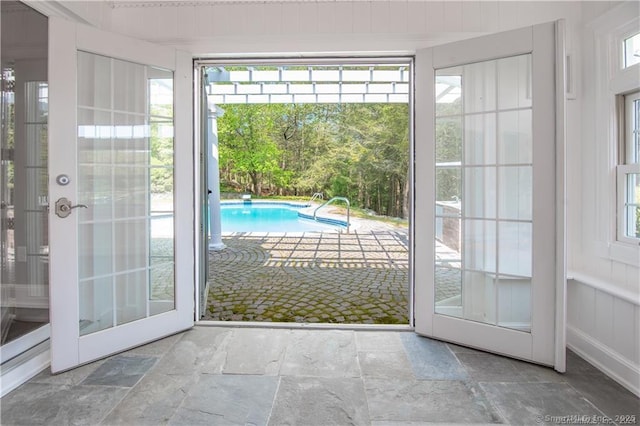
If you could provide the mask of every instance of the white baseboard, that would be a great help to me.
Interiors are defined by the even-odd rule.
[[[576,328],[568,324],[567,327],[567,347],[640,398],[640,366],[636,365],[591,336]]]

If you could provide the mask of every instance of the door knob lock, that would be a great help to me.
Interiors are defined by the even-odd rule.
[[[78,208],[88,208],[88,205],[82,204],[72,205],[71,201],[64,197],[62,197],[56,201],[55,206],[55,214],[61,218],[67,218],[71,213],[73,209]]]

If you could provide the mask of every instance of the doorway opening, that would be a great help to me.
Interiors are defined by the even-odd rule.
[[[203,151],[207,160],[202,164],[208,210],[202,214],[208,229],[208,290],[201,293],[201,316],[203,320],[355,324],[410,324],[410,215],[412,199],[411,136],[411,58],[357,59],[353,60],[201,61],[197,63],[201,84],[200,114]]]

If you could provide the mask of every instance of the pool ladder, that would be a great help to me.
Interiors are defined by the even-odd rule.
[[[325,202],[315,209],[313,215],[313,219],[316,220],[316,214],[318,210],[330,204],[335,201],[343,201],[346,203],[347,207],[347,233],[349,233],[350,219],[350,204],[349,200],[345,197],[332,197],[332,198]]]
[[[312,202],[316,200],[316,199],[323,200],[324,198],[324,197],[323,193],[319,192],[315,192],[307,203],[308,206],[310,206]]]

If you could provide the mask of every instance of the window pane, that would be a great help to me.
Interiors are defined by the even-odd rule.
[[[496,273],[496,255],[497,251],[496,230],[496,222],[487,220],[466,220],[464,226],[463,251],[465,269],[469,269],[489,273]]]
[[[438,70],[435,83],[435,107],[436,206],[435,313],[507,327],[526,332],[530,331],[532,259],[533,255],[532,214],[533,175],[531,55],[523,55]]]
[[[127,323],[139,319],[145,318],[147,315],[146,293],[147,287],[146,285],[147,279],[146,271],[135,271],[121,275],[115,276],[115,290],[116,298],[115,302],[116,316],[116,325]]]
[[[459,117],[454,117],[450,118],[436,118],[436,161],[438,164],[455,162],[460,163],[462,154],[462,119]]]
[[[532,245],[533,236],[531,223],[501,222],[499,225],[498,234],[500,243],[499,248],[499,273],[523,277],[532,277]]]
[[[531,79],[531,54],[501,59],[497,63],[498,110],[518,108],[530,108],[532,104]]]
[[[82,283],[79,307],[82,314],[80,326],[84,334],[130,322],[175,308],[173,245],[173,151],[173,72],[87,53],[79,52],[78,75],[90,75],[78,86],[78,157],[81,161],[78,168],[78,201],[89,208],[77,210],[79,222],[80,272]],[[162,226],[151,226],[161,216]],[[168,247],[159,255],[159,246]]]
[[[436,116],[441,116],[456,115],[462,113],[461,85],[462,79],[461,74],[461,70],[457,68],[450,68],[445,70],[436,70],[436,76],[435,87],[436,103],[435,108]]]
[[[134,113],[145,114],[148,100],[147,86],[139,83],[146,80],[146,68],[142,65],[120,60],[110,60],[113,72],[113,89],[109,92],[114,110]]]
[[[479,165],[496,164],[496,114],[489,113],[487,114],[479,114],[466,116],[464,125],[465,129],[464,140],[465,162],[470,165]]]
[[[105,223],[92,223],[80,225],[78,242],[79,256],[78,262],[80,279],[87,279],[93,277],[105,275],[110,272],[110,268],[113,262],[113,231],[111,223],[107,222]]]
[[[500,164],[528,164],[532,163],[533,151],[532,144],[533,122],[531,109],[503,112],[498,115],[498,142],[499,158],[498,160]]]
[[[113,326],[113,289],[110,277],[98,278],[79,282],[79,293],[80,299],[84,302],[79,305],[80,311],[79,331],[80,335],[85,335],[109,328]]]
[[[77,73],[78,103],[79,106],[88,106],[103,109],[107,109],[111,108],[111,96],[112,70],[109,58],[80,51],[77,56],[78,64],[78,69],[83,71]]]
[[[103,137],[105,132],[111,128],[111,113],[82,107],[78,109],[77,121],[78,119],[78,161],[80,165],[94,166],[98,164],[110,164],[112,160],[111,153],[111,137]]]
[[[464,194],[464,204],[465,216],[473,218],[496,218],[496,168],[492,167],[469,167],[465,169]]]
[[[459,205],[461,197],[461,171],[459,167],[445,167],[436,169],[436,199],[439,204],[454,204]]]
[[[633,238],[640,238],[640,173],[631,173],[627,175],[626,184],[627,200],[625,204],[626,226],[626,236]]]
[[[49,322],[49,221],[48,207],[50,203],[48,192],[48,95],[47,70],[48,18],[20,2],[0,1],[1,28],[0,107],[0,248],[0,352],[3,363],[18,354],[13,349],[22,345],[16,341]],[[11,370],[6,363],[1,366],[3,374]],[[27,367],[25,363],[16,363],[16,370]]]
[[[625,108],[626,112],[625,123],[626,128],[625,135],[625,146],[626,144],[624,164],[629,164],[640,163],[640,92],[625,95]]]
[[[499,169],[498,195],[499,203],[499,217],[502,219],[527,220],[532,220],[533,208],[532,204],[533,194],[533,171],[531,166],[507,166]]]
[[[462,316],[462,271],[458,268],[450,268],[443,266],[436,266],[435,279],[435,311],[440,314],[450,315],[458,317]]]
[[[498,61],[488,61],[465,65],[464,68],[463,101],[465,114],[496,111],[496,96],[498,81],[496,75]]]
[[[640,63],[640,33],[639,33],[624,40],[624,62],[623,66],[626,68],[636,64]]]

